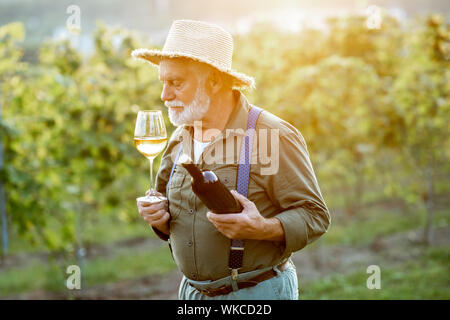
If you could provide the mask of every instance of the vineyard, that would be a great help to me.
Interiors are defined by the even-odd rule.
[[[443,16],[435,14],[401,23],[387,14],[379,29],[366,28],[365,17],[355,16],[327,19],[327,30],[305,29],[299,32],[283,32],[264,22],[254,26],[249,33],[235,35],[233,68],[255,77],[256,89],[244,93],[252,103],[270,111],[297,127],[305,138],[310,156],[324,197],[332,215],[332,226],[326,235],[302,254],[328,277],[321,282],[306,282],[305,298],[339,298],[333,284],[355,286],[362,274],[333,275],[330,258],[348,247],[376,251],[396,244],[395,235],[403,232],[406,251],[412,246],[419,252],[403,262],[417,264],[408,269],[394,265],[387,274],[398,283],[397,266],[406,281],[415,281],[419,269],[431,262],[433,277],[425,274],[422,281],[438,277],[443,288],[416,294],[421,298],[449,298],[450,169],[450,29]],[[37,61],[24,59],[23,41],[26,37],[24,26],[19,22],[0,26],[0,144],[3,161],[0,165],[0,211],[4,207],[0,264],[0,298],[25,295],[32,291],[32,297],[75,297],[65,286],[66,266],[73,264],[81,265],[86,287],[111,286],[116,282],[146,280],[149,286],[154,285],[154,275],[171,275],[176,280],[176,267],[165,244],[159,241],[138,214],[135,199],[148,189],[148,162],[135,149],[132,141],[137,110],[161,108],[170,132],[174,131],[160,98],[161,88],[156,69],[131,58],[130,53],[134,48],[153,47],[139,32],[98,25],[93,35],[95,47],[91,54],[83,54],[72,47],[69,40],[43,42],[35,53]],[[346,298],[416,298],[410,292],[400,290],[386,296],[368,296],[355,289]],[[151,291],[133,295],[127,297],[156,298]],[[102,298],[125,297],[116,286],[117,294]],[[155,168],[159,167],[159,156],[155,162]]]

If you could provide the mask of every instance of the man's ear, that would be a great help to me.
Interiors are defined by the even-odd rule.
[[[224,84],[224,81],[220,73],[216,70],[212,70],[209,74],[207,80],[208,88],[212,94],[215,94],[219,92],[222,88]]]

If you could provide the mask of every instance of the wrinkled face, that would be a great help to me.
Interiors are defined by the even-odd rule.
[[[169,117],[171,122],[176,126],[185,124],[189,125],[193,125],[194,121],[201,120],[208,111],[210,103],[210,98],[206,91],[205,84],[208,73],[200,68],[197,63],[192,63],[182,59],[163,59],[159,65],[159,78],[163,85],[163,89],[161,95],[161,99],[169,109]]]

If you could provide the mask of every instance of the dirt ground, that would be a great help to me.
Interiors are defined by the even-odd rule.
[[[292,259],[296,266],[300,284],[305,281],[311,281],[335,273],[349,273],[366,269],[369,265],[374,264],[384,267],[394,266],[419,257],[424,246],[418,241],[422,230],[417,230],[397,234],[387,237],[379,237],[370,244],[358,247],[346,245],[326,246],[318,246],[312,249],[305,249],[293,254]],[[181,279],[181,273],[176,270],[163,276],[159,275],[153,275],[131,280],[126,280],[108,284],[95,286],[74,292],[70,298],[65,295],[38,290],[15,296],[6,297],[9,299],[114,299],[177,299],[178,286]],[[450,227],[435,229],[435,241],[434,246],[441,246],[450,244]],[[135,241],[132,245],[145,246],[157,246],[157,241],[140,239]],[[100,252],[108,252],[108,248],[96,248]],[[96,253],[93,248],[90,254],[95,257]]]

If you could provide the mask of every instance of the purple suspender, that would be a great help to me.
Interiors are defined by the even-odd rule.
[[[247,126],[247,130],[243,142],[241,146],[239,163],[238,167],[237,188],[237,192],[248,198],[248,191],[250,171],[251,154],[256,124],[257,120],[262,109],[252,106],[249,112]],[[232,239],[229,258],[229,268],[231,269],[232,279],[232,284],[234,291],[238,290],[236,280],[237,280],[238,270],[242,267],[244,250],[244,240]]]
[[[248,196],[248,187],[249,183],[250,167],[251,153],[256,124],[257,120],[262,109],[257,107],[253,106],[249,113],[247,125],[247,129],[243,146],[241,146],[240,154],[240,158],[238,170],[237,191],[246,197]]]

